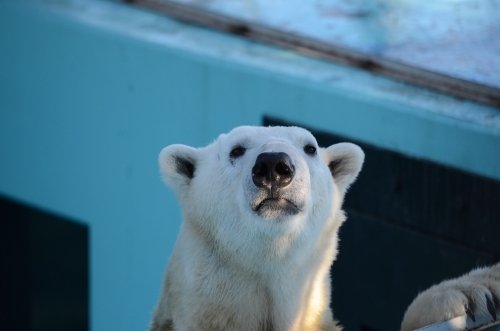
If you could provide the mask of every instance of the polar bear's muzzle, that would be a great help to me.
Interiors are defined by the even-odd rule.
[[[260,216],[264,218],[275,218],[279,216],[286,216],[298,214],[300,210],[293,202],[287,199],[283,198],[265,198],[254,209],[256,213]]]
[[[291,159],[288,154],[281,152],[266,152],[258,155],[256,159],[255,164],[252,169],[252,180],[259,193],[257,198],[254,202],[253,209],[257,214],[265,218],[272,218],[280,216],[294,215],[300,212],[300,209],[295,202],[290,199],[284,192],[285,188],[291,184],[295,175],[295,167]]]

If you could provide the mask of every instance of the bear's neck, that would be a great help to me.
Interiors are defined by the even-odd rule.
[[[324,320],[324,314],[330,314],[329,306],[330,288],[329,271],[336,253],[336,239],[338,226],[323,229],[317,241],[304,240],[311,246],[291,245],[286,252],[277,253],[275,258],[249,256],[250,264],[240,262],[244,254],[236,257],[217,244],[216,240],[198,229],[189,225],[182,231],[188,231],[189,247],[185,247],[190,253],[191,258],[184,262],[191,264],[186,269],[199,277],[185,276],[192,281],[191,288],[203,288],[204,299],[200,301],[207,305],[207,310],[214,306],[223,308],[219,309],[222,315],[227,314],[227,320],[231,320],[235,323],[241,323],[241,329],[274,331],[285,330],[303,331],[308,330],[319,330],[321,326],[314,326]],[[223,325],[214,325],[214,329],[224,329]]]

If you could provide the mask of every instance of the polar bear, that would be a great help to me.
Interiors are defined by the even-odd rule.
[[[337,254],[338,229],[346,218],[341,208],[345,193],[360,172],[365,156],[358,146],[348,143],[335,144],[326,148],[320,148],[310,131],[296,127],[257,127],[243,126],[221,135],[211,144],[200,149],[182,145],[171,145],[164,148],[159,155],[160,170],[165,181],[175,193],[183,209],[183,221],[166,273],[161,296],[150,327],[151,331],[255,330],[260,331],[331,331],[340,329],[330,310],[330,268]],[[443,315],[428,319],[421,318],[430,300],[442,306],[447,302],[446,295],[436,301],[433,296],[436,291],[431,289],[431,299],[417,298],[406,314],[402,329],[409,330],[446,319],[451,315]],[[466,312],[471,316],[471,309],[491,311],[492,307],[498,308],[498,287],[487,287],[493,283],[484,283],[492,295],[485,305],[475,304],[475,296],[454,313]],[[487,275],[498,275],[498,269],[491,268],[482,272]],[[454,291],[458,287],[444,284],[446,294]]]
[[[161,172],[166,182],[174,191],[182,207],[184,219],[168,266],[161,298],[153,319],[151,330],[201,331],[206,330],[291,331],[338,330],[330,309],[330,267],[337,253],[337,232],[345,217],[341,207],[345,192],[358,175],[365,155],[358,146],[347,143],[336,144],[326,148],[320,148],[312,134],[304,129],[296,127],[255,127],[243,126],[221,135],[207,147],[197,149],[182,145],[171,145],[161,151],[159,159]]]

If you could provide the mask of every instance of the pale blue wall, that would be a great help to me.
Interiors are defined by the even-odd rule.
[[[126,330],[145,330],[156,302],[165,265],[175,238],[180,219],[177,203],[159,179],[156,161],[157,154],[164,145],[180,142],[199,146],[210,142],[219,133],[241,124],[259,124],[264,114],[276,116],[392,149],[496,178],[500,178],[500,122],[497,110],[452,99],[351,69],[301,57],[286,51],[269,48],[204,30],[190,27],[116,3],[67,0],[69,1],[0,2],[0,193],[88,223],[91,231],[91,325],[93,331]]]

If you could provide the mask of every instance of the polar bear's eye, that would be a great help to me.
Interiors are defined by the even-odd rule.
[[[316,147],[310,144],[308,144],[304,146],[304,152],[307,154],[312,156],[316,154]]]
[[[237,158],[243,156],[246,150],[244,147],[240,146],[237,146],[233,148],[230,153],[230,157],[234,159],[235,158]]]

